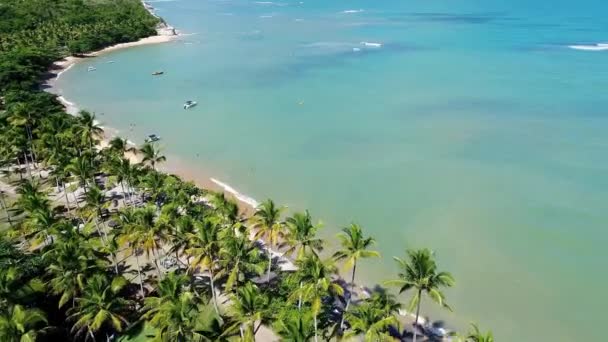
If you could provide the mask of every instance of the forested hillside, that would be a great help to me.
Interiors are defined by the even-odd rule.
[[[0,0],[0,91],[11,89],[27,89],[35,86],[36,81],[55,59],[64,56],[96,50],[109,45],[135,40],[154,34],[158,19],[154,17],[136,0]]]

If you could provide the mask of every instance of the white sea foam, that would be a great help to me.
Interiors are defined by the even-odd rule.
[[[348,14],[361,13],[365,11],[362,9],[353,9],[349,10],[345,10],[339,13],[346,14]]]
[[[218,180],[214,178],[210,178],[211,181],[221,187],[221,188],[235,196],[237,199],[255,208],[259,206],[259,202],[254,199],[253,198],[246,195],[240,193],[229,185]]]
[[[278,6],[282,7],[288,5],[285,3],[280,3],[269,1],[255,1],[254,3],[259,5],[272,6]]]
[[[70,64],[69,66],[62,70],[56,75],[56,79],[58,79],[62,74],[70,69],[74,66],[74,64]]]
[[[352,49],[354,53],[355,52],[359,52],[362,50],[360,48],[356,48],[356,47]]]
[[[360,43],[360,44],[366,47],[377,48],[378,48],[382,47],[383,43],[367,42],[364,41]]]
[[[300,22],[304,21],[304,19],[298,18],[294,19],[295,22]]]
[[[273,18],[275,16],[273,15],[260,15],[259,18],[265,19],[269,18]]]
[[[577,45],[569,45],[568,47],[572,49],[578,50],[589,51],[604,51],[608,50],[608,43],[596,43],[598,44],[585,45],[581,44]]]
[[[64,97],[62,96],[58,96],[57,98],[59,102],[65,106],[66,107],[66,111],[68,114],[75,115],[78,113],[79,109],[76,107],[75,103],[69,101]]]

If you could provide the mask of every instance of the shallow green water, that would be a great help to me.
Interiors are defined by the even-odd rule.
[[[406,247],[432,247],[442,267],[453,272],[459,284],[447,293],[456,314],[439,314],[430,304],[425,311],[460,327],[473,320],[494,331],[500,341],[602,341],[602,319],[608,298],[603,291],[607,284],[608,156],[608,51],[586,51],[567,48],[575,44],[591,45],[607,41],[606,5],[599,1],[569,2],[479,1],[345,2],[310,1],[267,4],[184,0],[152,3],[167,20],[190,35],[177,42],[118,51],[73,67],[59,78],[58,87],[66,98],[98,113],[101,121],[140,143],[149,132],[162,135],[164,151],[258,199],[270,197],[294,210],[308,209],[325,224],[323,235],[332,236],[352,220],[361,223],[376,239],[384,260],[364,265],[368,284],[393,277],[394,266],[390,256],[403,254]],[[197,100],[200,105],[186,112],[180,107],[187,98]],[[149,73],[164,69],[165,76],[154,78]],[[366,46],[360,42],[382,43],[381,47]],[[365,9],[359,13],[339,13],[351,9]],[[92,64],[98,71],[85,71]]]

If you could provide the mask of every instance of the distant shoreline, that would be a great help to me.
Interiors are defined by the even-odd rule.
[[[48,92],[57,96],[58,101],[64,106],[67,113],[76,115],[80,109],[76,104],[66,99],[57,86],[57,81],[61,74],[69,69],[76,64],[85,61],[89,58],[97,57],[107,53],[128,48],[156,44],[167,43],[178,39],[182,35],[171,26],[167,25],[159,16],[155,14],[152,6],[142,1],[143,6],[154,16],[162,21],[157,30],[157,34],[132,42],[119,43],[105,48],[78,56],[70,56],[54,62],[48,73],[47,77],[42,84],[43,90]],[[167,163],[159,168],[167,172],[173,173],[187,180],[193,181],[197,186],[214,191],[223,193],[236,201],[242,214],[252,214],[255,209],[254,200],[245,195],[238,192],[230,186],[203,172],[190,166],[185,165],[186,163],[174,161],[172,156]],[[109,127],[105,127],[105,136],[99,145],[104,146],[114,137],[118,135],[114,133],[116,129]]]

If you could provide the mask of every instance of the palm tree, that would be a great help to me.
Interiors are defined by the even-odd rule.
[[[315,335],[315,331],[311,328],[313,321],[312,315],[309,311],[291,310],[278,318],[275,322],[277,333],[281,336],[281,341],[292,342],[309,342]]]
[[[165,217],[162,212],[159,220],[173,228],[170,234],[171,245],[169,253],[175,253],[176,261],[181,262],[180,255],[182,255],[189,246],[189,239],[190,235],[195,233],[195,224],[193,218],[190,216],[180,216],[174,219]],[[189,263],[187,260],[186,266]]]
[[[364,237],[361,227],[354,223],[348,227],[342,229],[342,233],[338,235],[341,243],[342,249],[336,252],[333,257],[337,261],[344,261],[344,267],[348,268],[352,267],[352,273],[350,285],[351,286],[351,290],[348,294],[347,302],[341,319],[340,326],[341,330],[343,328],[344,324],[345,315],[349,308],[352,298],[352,294],[355,284],[355,276],[358,259],[365,258],[378,257],[381,255],[376,251],[372,251],[368,249],[376,242],[372,237]]]
[[[106,202],[104,193],[94,184],[85,195],[85,208],[87,212],[87,216],[93,218],[93,220],[100,238],[104,245],[107,244],[108,240],[107,233],[100,226],[99,220],[101,219],[102,215],[102,210],[107,208],[109,204]]]
[[[323,248],[323,243],[322,239],[316,237],[317,230],[319,229],[319,225],[313,225],[311,217],[308,211],[304,213],[296,213],[291,217],[287,218],[286,222],[288,229],[288,241],[289,247],[286,254],[291,254],[297,251],[297,259],[301,258],[305,255],[307,251],[317,255]]]
[[[166,157],[160,154],[160,150],[156,149],[153,144],[149,143],[145,143],[138,151],[143,155],[142,163],[147,164],[151,166],[153,170],[157,170],[155,168],[156,164],[166,161]]]
[[[398,320],[393,316],[385,316],[378,310],[367,304],[363,304],[356,307],[352,312],[347,314],[348,316],[351,329],[344,337],[348,339],[363,334],[365,342],[388,341],[392,341],[393,339],[388,332],[388,328],[392,325],[396,324]]]
[[[284,226],[280,219],[281,217],[281,213],[284,209],[284,207],[277,207],[272,200],[268,199],[259,205],[252,219],[253,223],[252,228],[256,230],[255,237],[257,239],[262,238],[266,238],[269,244],[269,249],[267,250],[268,258],[267,282],[270,282],[270,277],[272,262],[272,252],[274,247],[278,245],[279,239],[283,237],[284,233]]]
[[[197,333],[197,337],[200,341],[209,342],[225,342],[234,341],[234,336],[238,335],[238,324],[234,324],[230,319],[230,317],[221,317],[212,309],[210,305],[199,307],[198,315],[196,320],[195,327]]]
[[[95,115],[87,111],[82,110],[78,114],[78,126],[77,126],[82,142],[88,144],[91,151],[93,150],[93,146],[95,142],[95,138],[103,136],[104,131],[98,124],[95,119]],[[90,161],[92,162],[92,158]]]
[[[163,300],[157,303],[152,306],[152,297],[146,299],[146,309],[148,310],[142,317],[148,319],[151,325],[156,328],[156,340],[163,341],[176,341],[181,342],[202,340],[196,327],[200,313],[200,305],[199,298],[189,291],[185,291],[178,294],[177,297],[171,300]]]
[[[41,190],[41,187],[39,183],[35,181],[25,180],[27,181],[22,182],[16,190],[16,192],[19,196],[14,205],[30,214],[39,210],[50,210],[50,203],[45,192]]]
[[[196,223],[197,231],[190,235],[190,247],[184,252],[194,259],[189,267],[191,272],[198,268],[206,269],[209,273],[210,284],[210,288],[213,304],[217,314],[219,315],[219,310],[214,286],[215,270],[217,266],[220,250],[220,240],[219,236],[220,230],[219,224],[208,219]]]
[[[32,278],[28,279],[21,268],[21,267],[10,266],[0,268],[0,307],[5,307],[10,304],[21,303],[28,301],[35,295],[45,292],[45,285],[39,278]]]
[[[219,216],[224,220],[227,225],[234,226],[239,220],[239,209],[237,204],[233,201],[227,198],[224,193],[216,193],[211,197],[211,202]]]
[[[262,293],[259,288],[250,282],[247,282],[244,286],[238,289],[236,294],[232,296],[232,302],[231,311],[233,316],[240,324],[241,339],[245,340],[245,335],[250,336],[255,342],[255,335],[261,325],[265,322],[268,317],[269,303],[270,302],[268,296]],[[257,328],[255,322],[259,322]]]
[[[157,271],[159,279],[162,277],[162,273],[158,264],[158,257],[157,253],[161,248],[161,241],[165,238],[163,233],[155,223],[156,211],[154,207],[149,206],[139,209],[135,212],[136,220],[136,224],[131,226],[133,231],[131,237],[135,243],[140,245],[148,258],[152,255],[153,263]]]
[[[122,189],[123,195],[123,202],[126,206],[126,199],[132,190],[133,180],[137,171],[136,167],[132,165],[129,159],[123,158],[118,159],[112,159],[106,166],[108,173],[112,175],[113,182],[116,182],[120,184]],[[125,184],[129,190],[130,191],[126,191]],[[130,201],[132,205],[133,203],[132,198]]]
[[[218,277],[228,274],[225,286],[226,291],[231,291],[238,288],[239,283],[245,280],[249,274],[256,276],[264,272],[260,253],[260,249],[253,245],[249,239],[245,234],[235,235],[233,230],[227,229],[223,231],[222,230],[219,255],[219,261],[223,271],[217,273]]]
[[[96,274],[86,280],[81,296],[76,298],[76,306],[67,311],[69,315],[68,320],[75,321],[72,331],[78,337],[85,333],[89,335],[84,337],[87,341],[89,336],[95,341],[95,333],[105,328],[110,328],[117,332],[121,332],[128,323],[123,314],[130,302],[117,294],[129,283],[122,275],[109,280],[104,274]]]
[[[108,144],[108,148],[111,152],[115,153],[118,158],[123,158],[126,152],[127,153],[134,153],[138,150],[135,147],[129,146],[129,142],[125,139],[119,137],[115,137],[110,140]]]
[[[190,330],[193,320],[191,316],[197,307],[198,297],[192,297],[187,288],[189,281],[189,277],[183,274],[179,274],[174,272],[169,272],[159,281],[157,289],[157,296],[145,298],[144,314],[143,318],[149,319],[151,323],[158,331],[162,340],[177,340],[184,339],[187,330]],[[183,301],[188,298],[188,302]]]
[[[145,298],[144,282],[141,270],[141,265],[139,255],[141,249],[139,245],[139,233],[137,229],[137,216],[135,211],[130,208],[126,208],[120,212],[118,219],[121,225],[121,232],[118,238],[118,245],[128,244],[129,250],[131,255],[135,255],[137,270],[142,298]]]
[[[18,102],[9,106],[8,111],[10,114],[7,120],[11,126],[17,129],[23,127],[25,130],[29,146],[31,160],[35,165],[35,160],[36,158],[33,146],[34,146],[33,128],[37,123],[38,120],[36,111],[28,102]],[[24,154],[26,161],[27,163],[27,155]]]
[[[41,310],[37,309],[27,309],[20,305],[14,305],[0,311],[0,340],[6,342],[18,342],[35,341],[40,333],[44,331],[44,329],[40,329],[42,326],[47,324],[46,314]]]
[[[351,312],[346,313],[351,329],[345,334],[345,338],[349,338],[364,334],[365,342],[393,340],[389,333],[389,327],[398,323],[395,317],[399,310],[401,305],[396,300],[393,295],[389,294],[385,291],[374,293],[371,298],[366,299]]]
[[[66,171],[70,173],[76,177],[79,181],[84,190],[85,194],[87,193],[87,185],[90,180],[94,180],[94,169],[90,159],[83,156],[73,158],[70,162],[66,167]]]
[[[51,249],[43,254],[43,259],[48,262],[47,273],[50,278],[49,285],[51,294],[61,295],[58,305],[60,309],[62,307],[71,300],[74,307],[74,300],[81,292],[87,278],[104,268],[102,264],[95,254],[86,237],[81,234],[77,229],[73,229],[69,224],[63,223],[61,229],[68,234],[61,234]]]
[[[153,201],[160,207],[159,200],[166,176],[160,172],[152,171],[142,178],[141,181],[143,187],[151,196]]]
[[[494,342],[493,334],[489,331],[485,334],[480,331],[478,327],[475,323],[471,323],[472,330],[468,333],[465,339],[466,342]]]
[[[2,208],[4,212],[8,223],[11,228],[13,227],[13,224],[9,208],[8,207],[5,198],[5,191],[1,190],[0,191],[0,205]]]
[[[338,271],[331,260],[321,261],[316,254],[308,254],[297,260],[298,271],[296,275],[299,279],[300,283],[300,288],[293,293],[290,299],[298,298],[298,308],[301,309],[302,300],[310,303],[313,317],[315,342],[318,342],[318,316],[322,308],[322,299],[329,294],[343,295],[343,288],[333,282],[331,277]]]
[[[451,274],[447,272],[438,272],[436,263],[432,252],[427,249],[421,249],[417,250],[407,250],[407,260],[395,257],[401,271],[399,273],[399,279],[388,281],[387,284],[399,286],[399,294],[412,289],[416,291],[410,302],[408,309],[411,312],[416,306],[416,315],[414,325],[418,324],[419,315],[421,306],[422,294],[426,293],[430,298],[441,306],[451,310],[445,301],[445,297],[440,288],[453,286],[455,281]],[[417,330],[414,326],[414,342],[416,341],[417,335]]]

